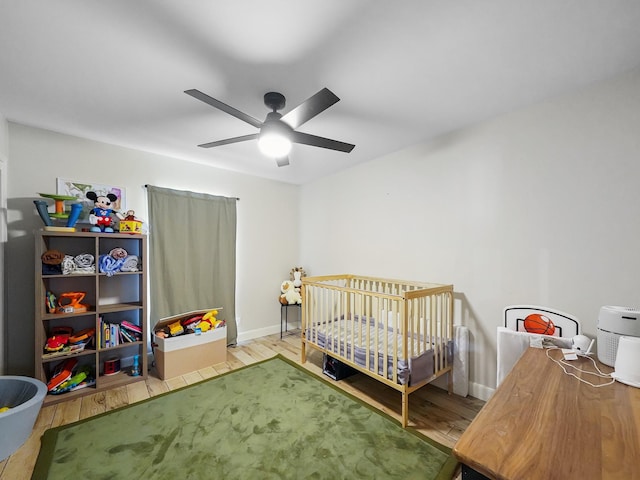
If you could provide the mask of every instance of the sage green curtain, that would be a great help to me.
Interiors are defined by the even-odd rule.
[[[227,321],[227,345],[236,345],[237,329],[235,318],[236,240],[236,199],[186,191],[180,191],[148,185],[147,190],[150,232],[149,239],[150,317],[152,327],[162,318],[191,311],[216,307],[224,308],[217,317]]]

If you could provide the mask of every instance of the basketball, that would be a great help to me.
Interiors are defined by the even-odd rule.
[[[552,335],[555,331],[555,326],[551,320],[547,316],[540,314],[535,313],[527,316],[524,321],[524,327],[527,332],[531,333],[548,335]]]

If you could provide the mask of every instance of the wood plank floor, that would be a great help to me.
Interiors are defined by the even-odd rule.
[[[146,382],[141,382],[43,407],[38,417],[32,434],[25,444],[11,456],[0,463],[0,480],[21,480],[30,478],[40,447],[40,438],[46,429],[63,425],[155,396],[273,356],[278,353],[299,363],[300,359],[300,334],[290,331],[282,340],[278,334],[245,342],[227,350],[227,361],[207,368],[165,381],[160,380],[152,369]],[[410,424],[431,438],[451,448],[483,405],[483,401],[471,397],[465,398],[453,395],[449,396],[444,390],[429,385],[410,395]],[[358,374],[336,383],[344,390],[380,409],[399,420],[401,415],[401,397],[400,393],[363,374]],[[314,374],[322,375],[322,357],[321,352],[313,351],[308,353],[305,367]]]

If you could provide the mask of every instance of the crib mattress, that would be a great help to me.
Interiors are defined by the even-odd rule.
[[[306,332],[306,338],[313,341],[321,348],[325,349],[330,353],[340,355],[351,360],[353,351],[353,361],[362,368],[366,368],[367,347],[365,343],[367,339],[367,329],[369,336],[369,370],[374,372],[377,364],[377,375],[385,375],[389,379],[393,379],[393,365],[394,345],[401,356],[403,336],[394,333],[392,329],[378,325],[377,345],[376,341],[376,323],[374,318],[369,321],[357,319],[353,321],[340,318],[331,323],[323,323],[314,325],[314,331],[308,328]],[[398,383],[411,385],[416,384],[430,377],[435,373],[434,354],[433,347],[418,355],[407,358],[397,358],[397,375]],[[415,336],[409,341],[413,341],[413,350],[408,346],[408,351],[419,351],[423,337]],[[453,360],[453,342],[449,341],[446,345],[447,360],[450,365]],[[385,344],[387,349],[386,369],[384,359]]]

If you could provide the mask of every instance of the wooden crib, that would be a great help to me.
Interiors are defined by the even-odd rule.
[[[408,395],[442,375],[448,374],[448,391],[452,392],[453,336],[453,286],[385,279],[346,274],[302,278],[302,333],[301,362],[306,363],[307,346],[318,350],[368,375],[401,392],[402,396],[402,426],[408,425]]]

